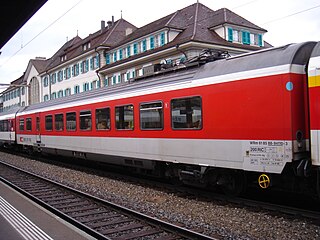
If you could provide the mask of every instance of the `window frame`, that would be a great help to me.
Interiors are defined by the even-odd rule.
[[[196,131],[202,130],[203,126],[203,110],[202,97],[197,95],[195,96],[187,96],[176,98],[172,98],[170,101],[170,111],[171,129],[174,130],[198,130]],[[199,127],[183,127],[177,128],[179,127],[174,127],[173,116],[173,101],[177,100],[182,101],[180,100],[192,99],[195,98],[199,98],[200,100],[200,111],[201,109],[199,122]],[[187,120],[186,123],[187,124],[188,124]],[[194,122],[191,123],[194,124]],[[193,117],[192,115],[191,117]]]
[[[80,131],[92,131],[92,113],[91,109],[88,109],[84,110],[80,110],[79,113],[79,127]],[[83,128],[82,124],[83,122],[82,123],[83,118],[88,116],[88,112],[90,112],[90,128],[86,127],[87,128]],[[85,115],[82,115],[83,114]]]
[[[110,131],[111,129],[111,108],[109,107],[101,107],[103,108],[99,108],[95,109],[95,127],[97,131]],[[109,114],[109,118],[106,118],[106,128],[98,128],[98,124],[100,124],[102,123],[97,121],[99,121],[99,118],[97,114],[97,111],[101,110],[99,111],[104,110],[108,110]]]
[[[156,131],[160,131],[164,129],[164,108],[163,101],[159,101],[161,100],[157,101],[147,102],[140,103],[139,108],[139,112],[140,126],[140,130],[147,131],[154,130]],[[147,111],[148,109],[151,110],[157,109],[161,109],[160,121],[161,127],[159,128],[143,128],[142,123],[141,110],[143,111]],[[149,105],[156,104],[159,103],[161,104],[161,107],[156,107],[146,108],[142,110],[141,107],[143,105]]]
[[[77,112],[73,111],[71,112],[67,112],[65,116],[66,122],[66,127],[65,125],[66,131],[70,132],[74,132],[77,131]],[[69,128],[68,125],[68,121],[71,121],[69,120],[68,119],[68,115],[71,116],[69,115],[74,114],[75,118],[74,116],[75,125],[74,128]]]
[[[31,117],[27,117],[25,123],[26,127],[26,131],[32,131],[32,118]]]
[[[117,130],[124,131],[122,130],[129,131],[133,131],[134,129],[134,119],[135,121],[134,112],[134,104],[127,104],[123,105],[115,106],[114,113],[115,111],[114,119],[115,117],[115,126],[116,130]],[[123,120],[126,120],[125,119],[125,114],[124,116],[125,111],[124,107],[130,107],[128,106],[132,106],[132,127],[130,127],[130,120],[129,122],[129,126],[127,129],[124,125],[126,124],[126,121],[120,122],[120,115],[119,117],[119,121],[118,121],[117,120],[117,109],[122,108],[123,108]],[[121,125],[120,127],[118,124],[118,122],[119,122]]]
[[[25,119],[24,118],[20,118],[19,121],[19,130],[21,131],[25,131]],[[22,123],[24,124],[21,124]]]
[[[53,131],[53,115],[51,114],[49,114],[45,116],[45,130],[48,131]],[[48,120],[46,119],[50,118],[51,116],[51,128],[52,129],[48,128],[47,122],[48,124]]]
[[[64,131],[64,114],[62,113],[57,113],[55,114],[54,115],[54,127],[55,131]],[[57,128],[57,116],[62,116],[62,128]]]

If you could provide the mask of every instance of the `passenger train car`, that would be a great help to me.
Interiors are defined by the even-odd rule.
[[[226,193],[235,194],[242,193],[247,184],[256,184],[263,188],[280,186],[288,190],[294,189],[302,192],[311,190],[315,194],[320,194],[320,122],[320,98],[320,43],[307,42],[278,47],[204,63],[181,64],[176,67],[135,79],[123,85],[97,89],[91,91],[22,108],[13,115],[7,116],[3,113],[0,119],[14,119],[13,130],[15,143],[30,151],[66,156],[126,166],[143,173],[152,174],[165,178],[178,179],[185,183],[202,186],[220,186]]]

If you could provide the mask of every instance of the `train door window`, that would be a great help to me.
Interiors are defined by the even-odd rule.
[[[4,120],[3,123],[3,128],[4,132],[6,132],[10,131],[9,121],[8,120]]]
[[[75,131],[76,129],[76,113],[74,112],[68,112],[70,113],[66,113],[66,127],[67,131]]]
[[[153,129],[154,130],[159,130],[163,129],[163,111],[162,102],[155,102],[153,103],[145,103],[140,105],[140,128],[143,130]]]
[[[24,131],[24,119],[22,118],[20,118],[19,123],[19,129],[20,131]]]
[[[36,117],[36,131],[40,131],[40,117]]]
[[[95,114],[96,112],[96,129],[99,130],[109,130],[110,128],[110,108],[103,108],[101,109],[96,109]]]
[[[175,129],[201,129],[202,111],[202,102],[200,97],[188,97],[190,98],[173,99],[171,102],[171,110],[172,128]]]
[[[63,131],[64,127],[64,123],[63,114],[55,114],[55,130],[58,131]]]
[[[52,131],[53,129],[53,120],[52,115],[47,115],[45,118],[45,129],[48,131]]]
[[[27,131],[31,131],[32,129],[32,119],[30,118],[26,118],[26,129]]]
[[[83,110],[85,111],[80,111],[80,129],[83,130],[91,130],[92,128],[92,122],[91,111],[89,110]]]
[[[126,129],[127,130],[133,130],[134,128],[134,114],[133,109],[134,111],[133,105],[127,105],[123,106],[119,106],[115,108],[116,122],[116,128],[120,130]]]

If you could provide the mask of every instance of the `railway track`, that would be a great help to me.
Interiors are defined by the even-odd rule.
[[[60,217],[89,234],[98,239],[162,239],[166,240],[173,239],[215,239],[199,233],[162,221],[104,200],[92,196],[71,188],[52,181],[2,162],[0,164],[0,179],[4,182]]]

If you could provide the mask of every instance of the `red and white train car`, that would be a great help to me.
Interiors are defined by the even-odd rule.
[[[202,184],[221,185],[226,192],[240,193],[247,183],[259,181],[260,186],[264,188],[273,185],[291,186],[296,180],[313,185],[313,189],[319,189],[319,145],[318,138],[319,130],[318,115],[320,110],[317,104],[320,89],[319,70],[319,45],[314,42],[291,44],[207,63],[198,67],[192,67],[173,71],[159,72],[149,77],[138,79],[122,86],[103,88],[30,106],[17,113],[16,123],[17,129],[17,143],[27,148],[53,154],[69,156],[127,166],[168,177],[176,178],[192,184]],[[310,64],[316,69],[315,74],[310,70],[309,84],[306,70],[312,53]]]
[[[3,146],[8,147],[15,144],[16,142],[16,138],[15,140],[16,135],[15,130],[15,122],[16,114],[19,109],[15,108],[13,108],[6,112],[1,112],[0,115],[0,146]]]

